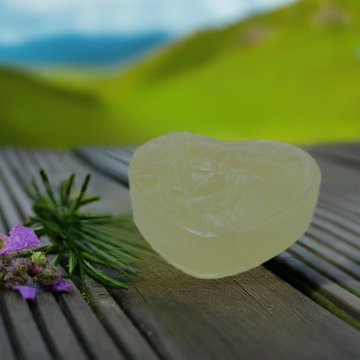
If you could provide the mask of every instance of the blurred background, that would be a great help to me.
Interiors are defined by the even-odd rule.
[[[83,144],[138,144],[172,130],[194,132],[226,140],[267,139],[303,144],[357,140],[360,136],[360,0],[58,0],[1,0],[0,5],[0,144],[67,148]]]

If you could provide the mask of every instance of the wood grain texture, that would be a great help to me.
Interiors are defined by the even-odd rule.
[[[35,332],[35,323],[32,329],[27,329],[36,339],[32,342],[36,345],[41,336],[34,336],[40,332],[46,340],[47,345],[51,351],[52,355],[59,359],[87,359],[86,354],[79,344],[74,332],[70,326],[53,295],[49,293],[38,291],[37,299],[35,304],[30,304],[33,310],[34,320],[36,320],[38,327]],[[0,202],[6,210],[4,214],[8,224],[13,224],[24,219],[18,210],[10,197],[9,192],[7,192],[0,197]],[[11,185],[7,184],[10,189],[15,185],[18,192],[17,194],[20,205],[26,201],[21,201],[20,195],[24,196],[23,192],[17,185],[16,180],[11,176],[15,175],[9,172],[7,180],[13,179]],[[18,313],[18,306],[9,302],[9,296],[14,296],[19,297],[19,294],[6,295],[4,301],[7,305],[11,314],[13,312]],[[16,343],[20,345],[27,339],[19,338],[21,334],[17,336]],[[14,332],[17,333],[17,327],[22,326],[21,320],[17,324],[13,325],[15,328]],[[39,345],[39,352],[43,351],[44,347]],[[26,302],[20,299],[19,303]],[[36,356],[33,352],[30,356]],[[28,314],[28,318],[33,316]],[[9,316],[11,321],[13,317]],[[14,161],[14,157],[10,160]],[[22,346],[26,347],[26,344]]]
[[[89,359],[85,351],[81,346],[76,336],[76,335],[63,313],[53,294],[42,291],[38,291],[37,297],[35,302],[30,304],[33,312],[38,320],[38,323],[42,330],[43,336],[47,339],[47,343],[53,356],[57,359],[68,360],[72,359],[77,360],[82,360]]]
[[[39,329],[29,308],[27,301],[22,299],[18,293],[6,290],[0,290],[0,305],[2,314],[8,326],[8,331],[12,333],[12,335],[16,341],[16,345],[14,350],[18,358],[26,360],[32,360],[36,359],[43,360],[48,360],[53,358],[45,342]]]
[[[306,233],[309,237],[331,248],[357,262],[360,263],[360,249],[357,247],[344,241],[340,238],[334,235],[319,228],[313,227],[315,226],[310,226]]]
[[[360,296],[360,281],[349,274],[335,265],[319,256],[315,253],[308,249],[303,247],[298,244],[295,244],[288,249],[289,252],[314,269],[357,296]]]
[[[341,228],[348,230],[353,233],[358,234],[360,231],[360,223],[357,223],[357,222],[350,219],[337,211],[333,211],[325,208],[318,207],[315,211],[315,215],[320,218],[327,220]]]
[[[96,149],[86,148],[80,148],[76,150],[76,155],[86,163],[96,170],[101,170],[105,174],[114,179],[123,183],[128,183],[128,177],[127,173],[129,160],[130,162],[131,154],[128,161],[121,161],[102,152]]]
[[[360,298],[354,295],[345,289],[335,283],[306,264],[290,254],[290,253],[286,251],[268,262],[271,269],[273,264],[275,264],[279,266],[281,272],[288,274],[290,273],[292,276],[308,285],[315,291],[330,301],[338,307],[354,317],[360,320]]]
[[[344,163],[348,165],[356,167],[360,165],[360,148],[358,143],[343,143],[341,144],[330,144],[317,146],[313,146],[309,151],[317,157],[324,158],[334,162],[340,163]]]
[[[355,278],[360,279],[360,264],[358,264],[353,260],[343,255],[339,252],[334,250],[329,247],[306,236],[303,236],[298,242],[298,243],[312,252],[323,258],[351,275]]]
[[[98,320],[84,302],[82,297],[77,290],[65,295],[60,295],[59,300],[85,348],[90,349],[90,354],[98,359],[106,358],[115,359],[122,358],[117,348],[114,347],[114,341],[122,352],[132,359],[158,359],[155,354],[138,331],[116,303],[107,292],[105,288],[89,279],[86,281],[94,286],[92,287],[88,286],[88,292],[92,299],[92,303],[101,321],[105,326],[111,336],[109,336],[100,325]],[[83,165],[63,154],[54,153],[53,157],[49,157],[47,153],[39,152],[34,152],[25,156],[35,167],[40,166],[46,170],[53,181],[57,184],[62,179],[75,171],[78,175],[85,176],[88,170]],[[93,189],[97,187],[98,180],[94,177]],[[121,190],[116,183],[116,189],[121,194]],[[57,173],[59,168],[61,168],[61,174]],[[110,186],[110,191],[115,188]],[[124,198],[123,204],[127,204]]]
[[[264,358],[285,358],[289,356],[297,358],[306,358],[312,356],[316,358],[328,358],[340,356],[334,349],[325,354],[321,352],[331,344],[339,350],[338,345],[346,340],[332,339],[325,345],[327,336],[335,336],[333,331],[335,324],[326,329],[326,317],[331,315],[267,270],[261,267],[235,277],[218,280],[198,280],[181,273],[163,262],[159,257],[147,270],[143,278],[131,286],[128,292],[117,290],[109,290],[126,311],[163,358],[176,359]],[[348,292],[324,277],[320,278],[334,285],[326,293],[331,296],[343,305],[343,296],[348,297]],[[314,343],[309,344],[302,336],[306,337],[305,333],[315,336]],[[347,308],[357,314],[356,302]],[[280,346],[279,338],[284,343],[291,344],[290,348]],[[321,331],[315,327],[321,322]],[[355,339],[359,337],[359,333],[354,333]],[[336,318],[337,323],[344,324],[340,320]],[[315,334],[322,334],[318,339]],[[306,342],[309,346],[303,346]]]
[[[340,359],[358,359],[360,333],[309,299],[266,268],[260,267],[236,276],[217,280],[200,280],[189,277],[158,259],[149,262],[143,276],[131,285],[129,290],[108,290],[116,301],[109,297],[107,291],[88,280],[88,285],[94,301],[94,308],[101,322],[107,330],[106,334],[117,346],[113,350],[119,357],[118,347],[128,358],[195,359],[252,359],[256,358],[273,359]],[[344,289],[351,289],[353,293],[360,292],[360,282],[356,279],[357,261],[344,252],[356,243],[357,229],[352,223],[350,230],[348,221],[355,221],[347,216],[330,212],[325,199],[324,205],[319,209],[311,232],[289,251],[298,258],[297,279],[312,286],[316,291],[356,318],[359,313],[359,299]],[[17,161],[19,166],[26,164],[28,173],[40,166],[45,167],[54,181],[75,171],[82,176],[91,169],[87,164],[68,154],[52,153],[38,151],[28,153],[20,152],[4,155],[10,170],[4,178],[11,187],[10,180],[17,181],[13,164]],[[78,313],[90,318],[94,315],[83,301],[81,295],[73,299],[65,294],[59,300],[83,347],[88,346],[93,357],[97,359],[99,355],[89,342],[95,333],[85,329],[93,326],[91,322],[75,317]],[[102,211],[125,211],[130,206],[127,190],[93,170],[95,176],[91,191],[103,194]],[[126,172],[126,162],[130,155],[119,153],[114,149],[103,149],[94,158],[102,161],[107,157],[112,160],[104,163],[113,167],[120,162],[124,165],[120,173]],[[7,200],[11,203],[15,199],[18,208],[26,212],[20,195],[16,195],[16,184]],[[329,191],[343,185],[344,178],[338,176],[324,187]],[[345,238],[345,246],[335,248],[335,240]],[[345,259],[350,269],[339,265]],[[84,306],[90,312],[87,316],[83,310]],[[355,192],[356,184],[350,188]],[[111,350],[106,356],[111,358]],[[352,234],[351,241],[346,237]],[[283,262],[284,269],[288,266]]]
[[[76,333],[80,341],[87,350],[92,359],[96,359],[100,360],[105,359],[109,359],[120,360],[125,358],[120,352],[113,340],[106,331],[88,305],[77,288],[74,285],[72,291],[66,294],[59,295],[59,302]]]
[[[145,359],[150,360],[156,360],[160,358],[158,356],[154,351],[142,335],[104,287],[88,277],[86,281],[87,290],[91,298],[91,304],[94,310],[97,314],[99,318],[127,358],[135,360],[141,360]]]
[[[164,358],[171,359],[238,359],[264,358],[269,359],[296,358],[294,359],[353,357],[358,350],[348,353],[343,344],[346,338],[337,339],[338,326],[344,326],[343,322],[326,311],[267,270],[260,267],[235,277],[218,280],[201,280],[190,277],[165,265],[159,267],[156,262],[147,272],[142,280],[132,285],[128,292],[114,290],[110,291],[118,300]],[[353,347],[360,337],[356,331],[353,335]]]
[[[58,296],[63,312],[54,298],[52,294],[40,293],[37,302],[38,306],[34,306],[33,310],[39,324],[43,328],[44,338],[48,341],[48,345],[54,352],[56,356],[60,358],[83,359],[90,357],[92,359],[101,359],[105,358],[116,359],[124,359],[111,338],[102,326],[95,315],[85,301],[83,297],[73,284],[73,290],[67,294],[59,294]],[[9,163],[7,180],[13,179],[13,182],[6,184],[10,189],[14,187],[12,194],[16,193],[18,204],[24,204],[26,195],[15,178],[15,174],[11,172],[11,168],[17,164],[14,156]],[[22,213],[18,213],[13,200],[12,204],[7,204],[12,210],[4,214],[10,224],[15,218],[23,220],[22,215],[26,216],[28,209],[22,208]],[[4,294],[6,302],[9,296],[20,295],[6,291]],[[18,307],[13,307],[11,313],[18,313]],[[43,348],[39,346],[39,355],[43,353]],[[2,158],[7,158],[5,153]],[[51,320],[58,320],[56,323]],[[10,215],[14,217],[14,219],[10,218]],[[15,327],[16,332],[19,327]],[[32,333],[36,333],[32,328]]]
[[[10,194],[17,208],[23,217],[32,212],[31,208],[31,204],[28,198],[23,195],[23,189],[15,175],[11,170],[11,163],[9,163],[5,160],[4,151],[0,151],[0,166],[2,178],[4,182],[7,186],[7,190]]]
[[[15,360],[15,354],[13,350],[10,342],[10,338],[4,322],[3,318],[1,314],[1,308],[0,310],[0,359],[13,360]]]
[[[327,156],[326,159],[321,158],[320,163],[323,173],[323,179],[320,200],[313,223],[307,233],[309,237],[305,237],[298,243],[307,248],[308,263],[301,262],[305,267],[313,264],[337,281],[337,283],[327,280],[330,283],[336,288],[341,284],[345,286],[352,284],[358,274],[357,253],[353,250],[360,245],[359,236],[352,231],[358,226],[350,222],[342,213],[349,203],[348,199],[354,200],[354,194],[359,187],[359,183],[356,179],[358,174],[356,169],[347,167],[346,165],[331,161]],[[114,167],[113,162],[117,160],[123,164],[115,171],[120,172],[124,172],[123,165],[130,162],[131,152],[124,152],[120,149],[107,149],[101,148],[97,150],[92,148],[87,150],[88,161],[92,161],[95,165],[100,157],[102,158],[106,155],[112,158],[112,167]],[[342,291],[340,295],[338,293],[336,299],[341,295],[343,297],[341,301],[345,304],[354,295],[346,291]],[[351,205],[352,216],[347,216],[354,220],[359,220],[360,209],[356,214],[356,205],[350,201]],[[343,208],[338,209],[338,200],[341,199]],[[324,287],[321,281],[317,286],[320,290]],[[108,167],[107,162],[103,161],[101,166]],[[347,285],[343,283],[342,278],[344,274]],[[315,263],[320,256],[320,265]],[[355,283],[355,289],[350,289],[356,293],[357,286]],[[347,277],[347,271],[350,271],[350,278]],[[122,178],[125,178],[125,174],[121,174]],[[343,196],[348,193],[349,198]],[[325,253],[329,256],[324,258]],[[315,286],[313,279],[312,281],[313,286]],[[114,172],[112,176],[117,176]],[[336,279],[336,275],[341,277]],[[304,255],[304,249],[301,254]],[[330,295],[326,294],[328,299]],[[331,203],[329,206],[329,198]],[[284,262],[280,265],[284,266]],[[333,212],[338,213],[334,215]]]
[[[1,311],[7,325],[11,336],[17,344],[14,350],[18,358],[25,359],[51,359],[52,357],[33,316],[26,301],[22,299],[19,293],[6,290],[0,290],[0,301]],[[3,216],[6,224],[10,224],[14,225],[21,220],[21,215],[19,215],[11,199],[3,181],[0,184],[0,205],[3,210]],[[0,228],[0,232],[7,234],[10,228]]]
[[[359,247],[359,239],[357,235],[350,231],[340,226],[340,227],[330,221],[327,221],[326,219],[314,217],[312,221],[312,225],[315,227],[327,232],[339,238],[343,241],[355,247]]]

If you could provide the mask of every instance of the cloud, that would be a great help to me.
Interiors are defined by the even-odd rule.
[[[0,42],[20,42],[32,38],[48,36],[56,34],[73,32],[78,33],[98,33],[121,34],[146,32],[159,30],[180,34],[204,27],[221,25],[244,16],[250,12],[290,2],[295,0],[75,0],[1,0],[0,5]]]

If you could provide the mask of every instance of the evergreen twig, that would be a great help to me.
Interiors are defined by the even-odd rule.
[[[79,272],[83,285],[86,274],[104,286],[118,288],[127,288],[126,282],[110,278],[90,263],[109,266],[122,274],[124,279],[138,273],[132,264],[141,258],[141,250],[137,253],[136,247],[112,231],[106,231],[106,227],[112,223],[111,215],[101,215],[85,213],[81,214],[80,210],[82,206],[99,200],[99,196],[85,196],[92,175],[87,175],[77,196],[72,196],[75,174],[70,175],[69,179],[62,182],[58,192],[54,191],[46,172],[41,168],[40,175],[46,192],[42,194],[34,178],[25,188],[26,192],[33,201],[33,211],[35,215],[30,217],[26,223],[33,228],[38,236],[46,236],[52,241],[51,245],[42,246],[41,250],[47,253],[56,253],[55,262],[59,263],[61,256],[65,253],[69,254],[69,273]],[[22,256],[30,256],[32,251],[24,251]]]

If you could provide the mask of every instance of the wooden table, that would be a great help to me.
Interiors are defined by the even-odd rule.
[[[130,359],[134,360],[177,359],[187,360],[218,359],[360,359],[360,144],[340,144],[314,147],[307,150],[317,159],[322,171],[323,179],[320,198],[312,224],[305,235],[288,250],[262,266],[242,274],[217,280],[201,280],[189,277],[157,258],[147,264],[146,272],[126,290],[106,289],[87,278],[87,291],[91,299],[89,306],[75,285],[72,292],[58,295],[40,291],[35,302],[23,301],[18,293],[5,290],[0,290],[0,360],[92,359],[97,360]],[[63,152],[0,148],[0,232],[7,233],[14,224],[25,219],[31,212],[31,204],[22,189],[20,177],[30,178],[41,167],[46,169],[53,181],[58,181],[76,171],[78,183],[89,170],[93,175],[90,191],[102,194],[102,200],[94,211],[122,213],[131,211],[127,184],[127,170],[133,148],[81,148],[73,152]]]

